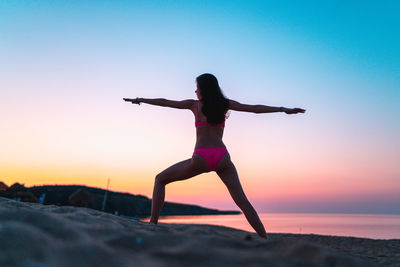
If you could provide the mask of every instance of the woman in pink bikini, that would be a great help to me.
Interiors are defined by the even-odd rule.
[[[250,224],[260,237],[266,237],[266,232],[262,223],[257,213],[247,198],[240,183],[236,169],[222,140],[225,123],[226,112],[230,109],[238,111],[258,113],[284,112],[287,114],[304,113],[305,110],[298,108],[273,107],[262,105],[247,105],[225,98],[214,75],[206,73],[201,75],[196,78],[197,88],[196,92],[198,100],[191,99],[180,101],[176,101],[158,98],[154,99],[138,98],[134,99],[124,98],[124,100],[136,104],[145,103],[149,104],[180,109],[187,109],[192,111],[195,117],[196,137],[195,149],[191,158],[180,162],[173,165],[163,171],[156,176],[155,181],[152,199],[151,217],[150,222],[156,224],[163,206],[165,195],[165,186],[169,183],[190,178],[206,172],[215,171],[226,186],[235,203],[242,211]]]

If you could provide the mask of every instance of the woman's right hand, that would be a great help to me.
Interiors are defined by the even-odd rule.
[[[123,98],[124,101],[131,102],[132,104],[136,104],[140,105],[141,99],[139,98],[132,99],[128,98]]]

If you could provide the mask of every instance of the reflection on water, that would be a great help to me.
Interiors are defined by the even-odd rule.
[[[378,215],[356,214],[260,214],[260,217],[268,233],[288,233],[315,234],[332,235],[361,237],[379,239],[400,239],[400,215]],[[172,216],[160,217],[159,222],[164,223],[197,224],[207,224],[220,225],[244,230],[254,232],[246,220],[243,214],[238,215],[213,215],[191,216]],[[144,220],[149,222],[149,219]]]

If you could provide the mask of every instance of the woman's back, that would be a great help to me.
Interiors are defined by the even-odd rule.
[[[205,115],[201,112],[202,108],[202,104],[201,101],[195,101],[195,107],[193,111],[195,117],[196,133],[196,148],[201,147],[225,147],[225,146],[222,140],[224,128],[224,124],[212,125],[207,123],[207,119]]]

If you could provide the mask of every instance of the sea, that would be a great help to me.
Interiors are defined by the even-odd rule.
[[[386,215],[364,214],[303,214],[305,213],[298,214],[292,213],[288,214],[278,213],[264,213],[259,215],[268,233],[318,234],[322,235],[347,236],[377,239],[400,239],[400,215]],[[195,224],[207,224],[225,226],[252,232],[254,231],[247,221],[243,214],[237,215],[210,215],[188,216],[162,216],[158,219],[160,223]],[[149,222],[149,218],[143,220]]]

